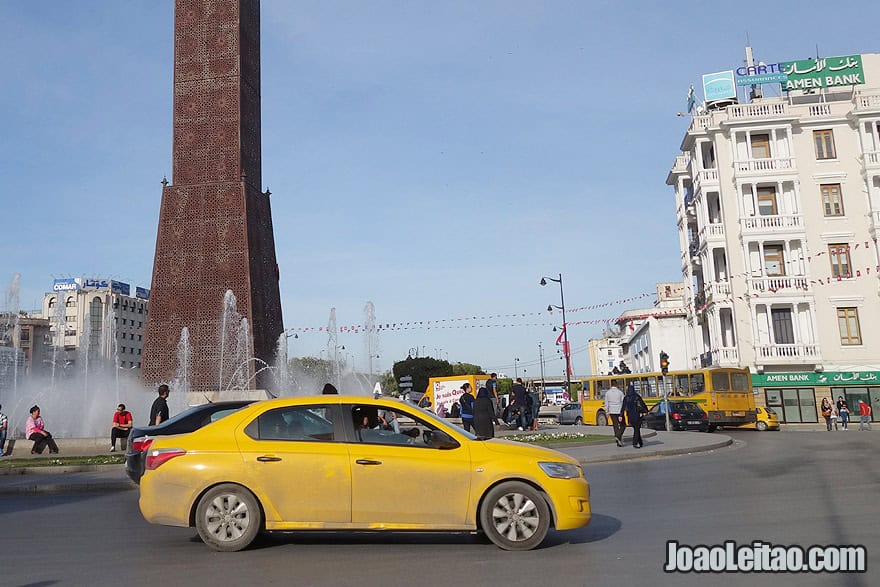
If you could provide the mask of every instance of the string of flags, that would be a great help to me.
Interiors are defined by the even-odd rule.
[[[474,324],[475,321],[482,321],[524,318],[545,318],[554,315],[554,309],[538,312],[528,312],[462,316],[452,318],[396,322],[378,323],[373,326],[375,332],[395,330],[485,328],[527,327],[531,326],[548,327],[556,324],[545,322],[510,322]],[[654,292],[646,292],[634,296],[588,305],[571,308],[566,308],[566,312],[576,312],[599,309],[632,302],[652,296]],[[327,326],[298,326],[285,329],[285,334],[330,332],[331,328]],[[364,324],[336,325],[336,332],[357,334],[368,331]],[[574,322],[566,322],[570,325],[595,324],[607,323],[610,319],[599,319]]]

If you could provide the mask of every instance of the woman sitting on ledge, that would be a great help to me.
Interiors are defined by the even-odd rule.
[[[26,425],[26,437],[34,442],[31,454],[41,454],[48,444],[50,454],[56,454],[60,451],[51,434],[45,429],[43,420],[40,415],[40,410],[39,406],[35,405],[30,409],[30,415],[27,420]]]

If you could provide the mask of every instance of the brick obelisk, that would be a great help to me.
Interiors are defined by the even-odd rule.
[[[177,347],[183,326],[189,328],[192,351],[191,387],[196,391],[217,390],[221,318],[225,291],[232,290],[237,299],[239,313],[248,319],[253,332],[250,356],[271,363],[283,325],[269,194],[261,191],[260,11],[259,0],[176,0],[174,28],[173,181],[163,187],[149,307],[146,325],[141,374],[147,384],[172,381],[177,367]],[[259,363],[251,361],[247,367],[251,387],[265,386],[259,378],[251,379]]]

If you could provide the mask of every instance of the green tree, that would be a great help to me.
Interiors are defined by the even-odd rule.
[[[442,377],[454,375],[452,366],[449,362],[429,357],[418,358],[408,357],[406,360],[395,362],[392,368],[394,377],[398,382],[401,376],[411,376],[413,383],[413,392],[419,394],[423,393],[427,390],[428,380],[432,377]]]
[[[453,370],[452,375],[486,375],[485,371],[478,365],[458,362],[452,365]]]

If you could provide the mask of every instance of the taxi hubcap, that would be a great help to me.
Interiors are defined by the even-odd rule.
[[[250,514],[246,504],[234,495],[221,495],[212,500],[205,513],[207,530],[217,539],[223,541],[235,540],[242,536],[250,522]]]
[[[528,497],[520,493],[509,493],[498,499],[493,508],[492,513],[493,524],[497,532],[509,540],[514,542],[526,540],[535,534],[539,524],[539,514],[535,503]]]

